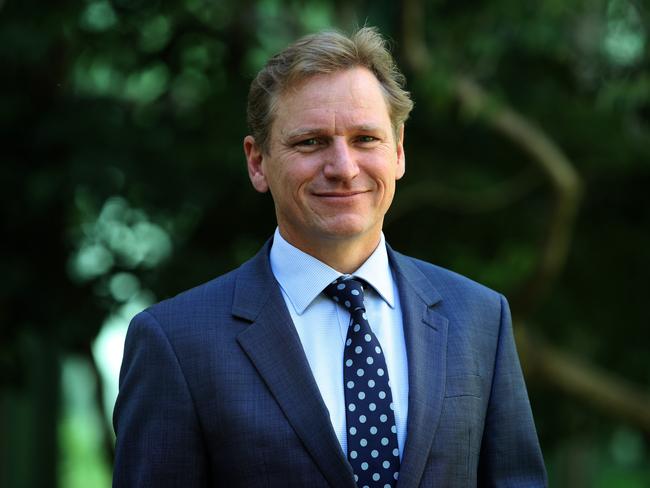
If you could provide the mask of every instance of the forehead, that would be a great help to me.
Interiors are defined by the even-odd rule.
[[[315,75],[303,80],[284,90],[276,100],[275,107],[274,128],[283,133],[294,127],[306,124],[326,128],[351,123],[359,125],[366,124],[380,125],[391,124],[384,91],[374,74],[365,68],[358,67],[329,74]]]

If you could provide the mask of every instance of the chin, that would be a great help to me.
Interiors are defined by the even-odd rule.
[[[332,222],[325,225],[321,228],[323,234],[328,236],[331,239],[348,239],[365,235],[370,233],[374,226],[369,226],[367,222],[363,222],[356,219],[345,219],[344,221]]]

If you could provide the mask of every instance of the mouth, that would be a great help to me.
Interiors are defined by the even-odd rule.
[[[331,200],[341,199],[345,199],[352,198],[356,196],[361,195],[367,192],[366,190],[351,190],[347,191],[334,191],[314,192],[313,195],[320,198],[333,199]]]

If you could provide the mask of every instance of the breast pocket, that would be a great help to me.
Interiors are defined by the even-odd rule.
[[[483,385],[484,381],[481,376],[470,374],[453,375],[446,376],[444,398],[441,414],[428,462],[421,486],[476,486],[476,477],[483,426],[483,422],[486,400]]]
[[[482,378],[478,375],[466,374],[468,375],[458,375],[448,376],[446,379],[445,394],[445,398],[462,397],[467,396],[480,398],[482,395]]]

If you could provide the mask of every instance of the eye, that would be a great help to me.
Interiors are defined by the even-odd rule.
[[[298,151],[306,153],[318,151],[320,149],[327,143],[323,138],[319,137],[312,137],[299,140],[293,143],[293,148]]]
[[[357,138],[358,142],[365,144],[374,142],[378,140],[376,137],[367,135],[362,135]]]
[[[308,139],[302,140],[296,143],[297,146],[303,146],[307,147],[311,146],[315,146],[319,144],[319,140],[315,138],[310,138]]]

